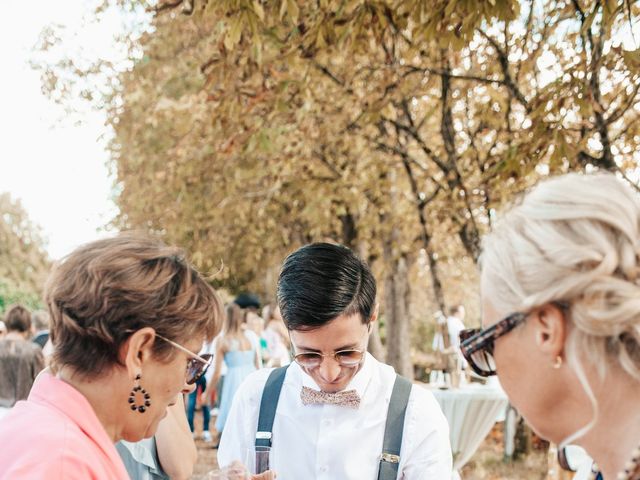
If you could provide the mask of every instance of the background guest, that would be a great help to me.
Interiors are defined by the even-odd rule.
[[[202,439],[206,442],[212,442],[212,436],[210,430],[210,400],[205,399],[204,395],[207,389],[207,385],[211,378],[209,375],[210,369],[206,374],[200,377],[196,383],[196,388],[188,395],[187,402],[187,418],[190,431],[195,439],[195,428],[194,421],[196,408],[198,400],[201,396],[203,400],[200,404],[203,420]],[[215,349],[215,339],[214,341],[205,343],[199,353],[202,356],[209,356],[213,358]]]
[[[33,332],[31,320],[31,313],[23,306],[17,305],[8,309],[4,322],[7,328],[7,333],[0,341],[0,417],[6,415],[9,409],[13,407],[17,401],[26,399],[37,375],[44,367],[44,360],[41,348],[30,340]]]
[[[133,443],[122,440],[115,445],[132,480],[186,480],[191,477],[197,458],[197,451],[186,419],[184,404],[180,394],[175,404],[167,408],[167,416],[160,422],[157,432],[153,437]]]
[[[269,361],[266,365],[268,367],[278,367],[290,364],[290,349],[289,336],[277,305],[267,305],[263,310],[263,317],[266,323],[266,326],[263,332],[263,337],[266,341]]]
[[[41,310],[37,310],[32,313],[32,322],[33,328],[35,332],[33,336],[32,341],[37,344],[43,349],[49,338],[49,316],[46,311]]]
[[[222,368],[223,361],[228,367],[222,392],[218,392],[220,399],[218,416],[216,420],[216,429],[219,434],[223,431],[230,408],[237,390],[240,385],[248,375],[260,367],[259,354],[254,343],[250,339],[242,327],[243,319],[243,313],[237,304],[232,303],[227,306],[222,335],[216,341],[215,368],[211,383],[212,387],[217,384]],[[206,392],[205,397],[210,398],[210,394]]]

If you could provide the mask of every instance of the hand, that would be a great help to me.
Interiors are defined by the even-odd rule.
[[[211,406],[212,390],[208,388],[203,392],[202,392],[199,399],[202,405],[209,406]]]
[[[230,465],[223,469],[229,479],[234,480],[244,480],[248,478],[251,480],[274,480],[278,477],[275,472],[271,470],[266,471],[261,474],[249,475],[246,468],[240,461],[235,461]]]
[[[269,471],[264,472],[261,474],[251,476],[251,480],[274,480],[278,477],[277,476],[275,472],[271,470],[267,470]]]

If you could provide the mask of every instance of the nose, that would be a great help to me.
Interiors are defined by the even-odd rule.
[[[325,357],[322,362],[318,368],[318,373],[322,380],[327,383],[331,383],[336,380],[339,376],[341,372],[342,368],[338,362],[333,358],[329,357]]]
[[[188,384],[185,382],[182,392],[184,394],[189,394],[193,392],[196,388],[197,387],[196,383],[192,384]]]

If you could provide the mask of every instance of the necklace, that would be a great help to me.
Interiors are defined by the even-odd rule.
[[[640,480],[640,445],[632,453],[631,457],[625,464],[624,469],[617,474],[616,480]],[[590,480],[595,480],[599,478],[600,472],[595,462],[592,466]]]

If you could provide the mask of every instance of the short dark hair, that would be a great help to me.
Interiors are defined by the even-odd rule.
[[[255,294],[244,292],[236,296],[234,303],[243,309],[250,309],[257,310],[261,307],[259,298]]]
[[[16,305],[7,310],[4,321],[8,332],[15,331],[23,333],[28,332],[31,328],[32,323],[31,320],[31,313],[27,308],[21,305]]]
[[[454,305],[449,308],[449,314],[450,316],[454,316],[461,312],[460,311],[463,307],[463,305],[461,304],[456,304],[458,305]]]
[[[288,256],[285,260],[278,280],[277,295],[282,317],[289,330],[310,330],[321,327],[341,315],[361,314],[362,323],[369,324],[374,310],[376,298],[376,282],[368,266],[347,247],[326,243],[314,243],[302,247]]]

